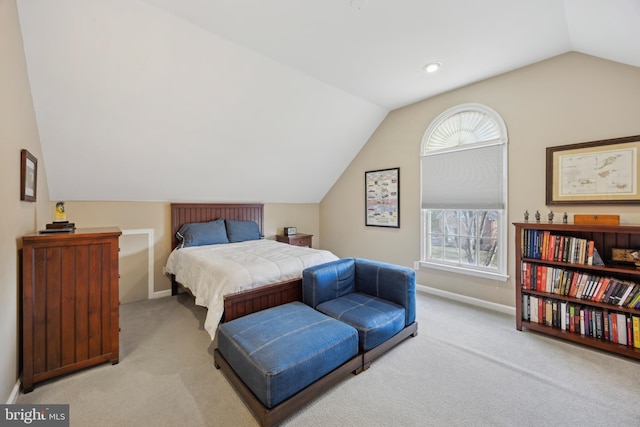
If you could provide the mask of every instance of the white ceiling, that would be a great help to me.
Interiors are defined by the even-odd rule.
[[[50,191],[53,200],[192,200],[294,202],[319,202],[390,110],[570,51],[576,51],[640,67],[640,0],[307,0],[17,0],[29,74]],[[440,71],[426,75],[421,68],[434,60],[443,63]]]

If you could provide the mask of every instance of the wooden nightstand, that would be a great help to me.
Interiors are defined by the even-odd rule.
[[[299,233],[295,235],[276,235],[276,240],[279,242],[287,243],[291,245],[300,246],[312,247],[312,239],[313,235]]]

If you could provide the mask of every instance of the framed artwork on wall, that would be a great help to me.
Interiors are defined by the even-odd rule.
[[[37,158],[30,153],[25,149],[21,149],[21,167],[20,190],[21,195],[20,200],[31,202],[36,202],[37,178]]]
[[[366,209],[365,222],[366,226],[389,227],[396,228],[400,228],[400,218],[399,205],[400,199],[399,168],[388,169],[369,171],[365,172],[365,203]]]
[[[638,161],[640,153],[640,135],[552,147],[546,147],[546,205],[577,204],[629,204],[640,203],[640,183],[638,173]]]

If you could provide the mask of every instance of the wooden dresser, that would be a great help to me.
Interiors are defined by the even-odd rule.
[[[118,260],[120,230],[114,226],[107,228],[79,229],[69,234],[33,234],[23,236],[23,280],[22,297],[23,377],[23,392],[31,392],[35,383],[91,366],[109,361],[115,365],[119,360],[119,283]]]

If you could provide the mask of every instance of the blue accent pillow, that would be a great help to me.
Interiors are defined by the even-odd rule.
[[[189,223],[182,226],[176,234],[178,241],[181,242],[178,247],[180,248],[185,247],[207,245],[230,243],[229,242],[226,231],[224,219],[219,219],[214,221],[199,223]]]
[[[227,232],[227,236],[230,243],[240,242],[252,240],[258,240],[262,237],[257,223],[253,221],[247,221],[225,220]]]

